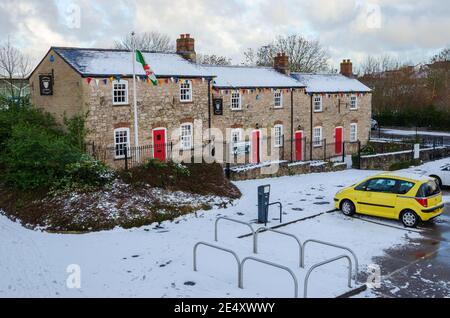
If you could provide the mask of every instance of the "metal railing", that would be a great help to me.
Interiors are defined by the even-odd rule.
[[[193,253],[193,263],[194,271],[196,272],[198,271],[197,264],[197,253],[198,247],[202,245],[223,251],[233,255],[235,258],[237,262],[238,268],[238,287],[242,286],[241,285],[241,280],[240,282],[241,276],[241,264],[238,256],[235,252],[230,249],[225,248],[211,244],[204,242],[199,242],[194,246]]]
[[[233,219],[226,217],[220,217],[216,219],[215,226],[215,241],[218,242],[218,224],[220,220],[224,220],[248,226],[251,229],[253,237],[253,251],[256,255],[257,254],[256,237],[256,233],[251,224],[241,221]]]
[[[250,260],[256,262],[262,263],[267,265],[281,269],[289,273],[293,279],[294,283],[294,297],[298,299],[298,281],[293,271],[289,268],[285,266],[281,265],[268,261],[260,259],[253,257],[248,257],[244,259],[243,259],[241,263],[240,274],[240,288],[243,289],[244,287],[244,266],[246,262]]]
[[[355,283],[357,283],[359,270],[359,264],[358,259],[355,253],[350,248],[332,243],[322,241],[318,240],[311,239],[304,242],[301,257],[301,268],[305,268],[305,257],[306,245],[309,243],[315,243],[332,247],[345,250],[351,253],[355,261]]]
[[[269,208],[269,207],[274,205],[278,205],[280,209],[280,223],[282,223],[283,209],[282,203],[280,202],[274,202],[269,204],[268,205],[268,210]]]
[[[330,263],[335,262],[342,259],[347,259],[349,263],[348,282],[348,288],[352,288],[351,280],[352,272],[352,262],[349,256],[345,255],[341,255],[341,256],[336,257],[329,260],[318,263],[312,266],[307,273],[305,277],[304,286],[304,298],[307,298],[307,294],[309,278],[312,272],[319,267],[326,265]]]
[[[293,234],[276,230],[267,228],[259,228],[261,229],[257,230],[255,235],[256,237],[256,255],[258,251],[258,239],[259,233],[264,232],[271,232],[282,235],[294,238],[298,244],[299,248],[299,263],[301,268],[302,266],[302,258],[303,252],[302,254],[303,249],[301,241]]]

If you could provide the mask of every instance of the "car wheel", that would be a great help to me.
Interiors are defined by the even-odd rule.
[[[437,182],[440,188],[442,189],[443,184],[442,181],[438,176],[433,175],[431,176],[430,177],[435,179]]]
[[[348,216],[352,216],[356,213],[356,209],[354,203],[349,200],[344,200],[341,205],[341,210],[344,215]]]
[[[416,228],[419,222],[419,218],[415,212],[408,210],[404,212],[403,212],[401,216],[401,220],[404,226],[410,228]]]

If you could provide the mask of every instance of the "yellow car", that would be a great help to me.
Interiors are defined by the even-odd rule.
[[[435,218],[443,213],[444,207],[442,200],[442,193],[435,179],[428,177],[414,174],[398,173],[383,173],[366,179],[358,184],[344,189],[337,193],[335,199],[335,205],[336,209],[341,210],[344,215],[351,216],[356,213],[392,219],[400,220],[407,227],[416,227],[420,221],[428,221]]]

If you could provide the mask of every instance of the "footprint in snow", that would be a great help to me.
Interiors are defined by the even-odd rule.
[[[331,203],[329,202],[316,202],[313,204],[318,205],[326,205]]]
[[[160,265],[159,267],[161,268],[165,267],[170,264],[171,264],[172,261],[169,261],[165,263]]]
[[[304,211],[304,209],[300,208],[292,208],[293,211]]]
[[[188,281],[183,284],[186,286],[195,286],[196,284],[197,283],[190,281]]]
[[[244,216],[245,214],[241,212],[237,212],[239,213],[235,213],[240,216]]]
[[[133,255],[132,258],[136,258],[140,257],[140,255]]]

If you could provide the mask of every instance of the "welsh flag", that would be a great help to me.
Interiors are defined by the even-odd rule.
[[[149,80],[154,84],[152,85],[157,86],[158,82],[156,77],[154,73],[150,67],[145,61],[144,57],[141,51],[137,50],[136,51],[136,60],[142,65],[145,72],[148,80]]]

